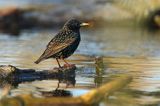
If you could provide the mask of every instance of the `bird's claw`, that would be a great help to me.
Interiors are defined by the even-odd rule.
[[[63,69],[63,67],[56,67],[52,69],[55,70],[62,71]]]
[[[65,69],[66,68],[70,68],[75,67],[75,64],[64,64]]]

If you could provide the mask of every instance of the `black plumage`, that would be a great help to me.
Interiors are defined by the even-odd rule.
[[[90,24],[86,23],[82,23],[79,21],[75,19],[70,19],[72,20],[67,21],[63,27],[59,32],[48,44],[45,51],[44,52],[35,63],[37,64],[42,61],[49,58],[56,58],[57,61],[59,65],[59,67],[61,67],[59,63],[58,59],[62,59],[63,60],[69,65],[64,59],[72,55],[77,48],[79,44],[81,39],[80,35],[80,31],[79,31],[81,26],[86,26]]]

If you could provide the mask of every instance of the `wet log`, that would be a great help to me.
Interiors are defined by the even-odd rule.
[[[26,82],[38,80],[39,80],[56,79],[60,81],[58,82],[66,82],[66,84],[70,84],[74,85],[75,83],[75,77],[76,73],[75,75],[76,66],[74,64],[72,67],[68,67],[64,66],[61,68],[55,68],[51,70],[42,70],[42,71],[31,69],[20,69],[15,67],[11,65],[1,65],[0,68],[0,80],[5,80],[12,84],[13,86],[18,84],[22,82]]]
[[[126,76],[124,75],[120,77],[108,83],[107,83],[100,87],[96,89],[94,89],[87,93],[81,96],[77,97],[71,97],[65,98],[67,97],[60,97],[42,98],[38,98],[34,97],[31,95],[23,95],[9,98],[5,98],[1,99],[0,104],[0,106],[33,106],[65,106],[63,105],[70,106],[86,106],[96,104],[100,102],[106,95],[107,97],[114,92],[122,88],[128,84],[130,81],[131,83],[132,77],[130,76]]]

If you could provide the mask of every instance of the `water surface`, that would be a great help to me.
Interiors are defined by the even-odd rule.
[[[111,79],[115,79],[117,77],[112,77],[113,75],[126,74],[133,76],[133,81],[126,87],[112,96],[105,100],[101,104],[102,106],[106,104],[110,106],[122,106],[130,104],[131,106],[140,105],[146,105],[150,104],[154,105],[160,103],[159,95],[160,87],[160,63],[160,32],[156,32],[152,33],[144,29],[139,28],[127,27],[108,27],[83,29],[82,28],[81,33],[82,40],[78,49],[72,57],[68,58],[68,62],[76,64],[78,68],[76,78],[76,83],[75,87],[70,87],[66,89],[70,91],[73,96],[77,96],[85,93],[101,84],[106,82]],[[38,31],[40,30],[23,31],[19,37],[13,37],[9,35],[0,34],[0,65],[6,65],[10,64],[20,68],[33,68],[39,70],[47,69],[51,69],[57,66],[57,62],[53,59],[49,59],[44,61],[37,65],[33,63],[42,53],[46,46],[46,45],[57,32],[58,29]],[[22,94],[27,94],[32,93],[36,96],[43,96],[40,91],[51,91],[55,89],[57,85],[57,80],[44,80],[42,81],[26,82],[18,85],[18,87],[13,87],[10,92],[9,96],[12,96]],[[106,68],[105,73],[102,77],[98,85],[95,81],[95,77],[96,75],[94,61],[96,56],[103,56],[104,64]],[[65,84],[61,84],[61,88],[65,88]]]

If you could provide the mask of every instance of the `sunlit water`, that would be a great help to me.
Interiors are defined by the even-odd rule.
[[[103,77],[102,82],[104,83],[109,80],[114,78],[109,77],[113,75],[125,74],[132,75],[134,79],[129,85],[120,91],[117,92],[107,100],[105,100],[100,104],[103,105],[107,104],[110,106],[122,106],[130,104],[130,106],[140,105],[155,104],[159,104],[160,102],[159,96],[160,86],[160,32],[151,33],[143,29],[126,27],[108,27],[83,29],[82,28],[81,33],[82,40],[78,49],[72,57],[68,58],[69,62],[76,64],[78,68],[76,78],[76,86],[65,89],[70,91],[74,97],[83,94],[87,92],[91,89],[96,87],[95,80],[95,71],[94,58],[97,56],[103,56],[104,62],[106,68]],[[6,65],[10,64],[20,68],[33,68],[39,70],[47,69],[51,69],[57,66],[56,60],[51,59],[44,61],[37,65],[33,63],[42,53],[44,50],[46,45],[51,39],[57,33],[58,29],[53,30],[49,30],[41,31],[37,30],[31,31],[23,31],[20,36],[16,37],[8,36],[10,35],[1,34],[0,39],[0,65]],[[16,88],[13,87],[10,92],[9,96],[12,96],[20,94],[27,94],[32,93],[37,96],[42,96],[40,91],[51,91],[55,89],[57,85],[57,80],[45,80],[41,81],[28,82],[19,84]],[[63,84],[60,88],[66,88]]]

